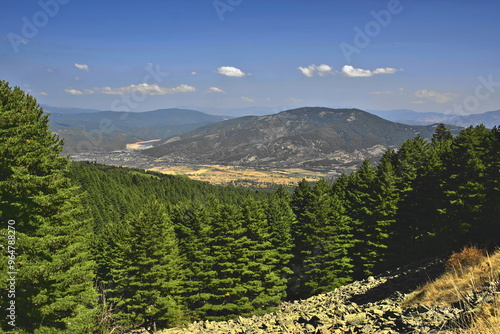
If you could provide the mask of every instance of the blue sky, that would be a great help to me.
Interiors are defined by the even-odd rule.
[[[348,107],[367,109],[405,109],[462,114],[477,113],[500,109],[500,1],[378,0],[145,0],[141,1],[63,0],[18,1],[3,1],[0,13],[0,78],[29,91],[41,103],[57,106],[138,111],[175,107],[189,107],[201,110],[225,110],[254,107],[289,108],[305,106]]]

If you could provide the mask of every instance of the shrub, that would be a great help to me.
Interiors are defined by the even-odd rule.
[[[457,273],[463,273],[465,269],[471,267],[476,266],[482,262],[486,255],[485,251],[474,246],[465,246],[459,253],[455,252],[451,255],[446,264],[446,268],[451,271],[455,271]]]

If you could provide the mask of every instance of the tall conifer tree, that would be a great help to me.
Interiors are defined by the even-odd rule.
[[[185,319],[185,313],[180,299],[181,285],[184,275],[182,263],[178,248],[178,243],[172,223],[164,206],[158,200],[154,200],[147,204],[136,214],[130,215],[125,226],[127,230],[124,240],[119,244],[120,252],[112,265],[113,286],[110,301],[115,303],[117,312],[115,316],[118,323],[132,327],[163,328],[179,324]]]
[[[94,288],[94,272],[95,264],[91,257],[88,242],[89,238],[88,221],[77,219],[82,210],[77,190],[65,175],[68,159],[59,155],[62,150],[62,142],[48,130],[48,117],[33,97],[24,93],[19,87],[10,88],[7,82],[0,80],[0,186],[0,214],[2,222],[15,221],[16,241],[15,245],[16,267],[17,274],[15,280],[16,326],[29,332],[48,333],[66,332],[71,333],[86,333],[92,331],[96,322],[96,312],[97,294]],[[5,288],[7,267],[2,266],[1,284]],[[5,321],[6,317],[2,316],[2,328],[12,329]],[[2,299],[2,309],[6,309],[7,299]]]

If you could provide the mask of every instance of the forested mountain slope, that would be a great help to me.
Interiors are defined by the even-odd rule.
[[[0,219],[11,227],[2,245],[10,261],[5,260],[1,271],[3,311],[15,303],[15,332],[58,333],[91,333],[126,332],[135,328],[168,328],[196,320],[224,320],[274,311],[284,301],[307,298],[411,261],[442,254],[472,243],[496,245],[500,231],[500,130],[480,126],[467,128],[455,137],[444,125],[437,126],[430,142],[418,137],[405,141],[396,152],[388,150],[375,167],[367,159],[356,172],[339,177],[332,184],[322,180],[312,184],[302,180],[290,194],[281,188],[273,192],[252,191],[231,187],[219,187],[200,182],[138,170],[85,163],[71,163],[61,155],[61,141],[49,131],[47,117],[31,96],[1,80],[0,85]],[[13,283],[7,280],[15,270],[15,299],[8,295]],[[1,317],[2,330],[13,330],[8,317]]]

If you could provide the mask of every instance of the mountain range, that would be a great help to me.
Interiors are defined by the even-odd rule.
[[[358,109],[333,109],[317,107],[287,110],[276,114],[264,116],[247,116],[208,125],[163,141],[154,147],[142,152],[168,162],[193,164],[210,163],[249,166],[318,168],[341,164],[378,156],[388,148],[395,148],[406,140],[419,135],[425,138],[430,138],[436,126],[413,126],[392,122]]]
[[[50,129],[65,139],[65,153],[74,153],[82,150],[107,151],[124,149],[126,145],[134,142],[168,138],[197,128],[205,125],[225,120],[227,117],[206,114],[195,110],[179,109],[163,109],[146,112],[124,112],[80,110],[76,113],[71,113],[67,110],[63,113],[53,112],[60,109],[55,108],[50,115]]]
[[[500,110],[485,112],[485,113],[466,115],[459,115],[430,112],[417,112],[405,109],[399,109],[390,111],[378,110],[368,110],[370,113],[391,121],[412,125],[428,125],[438,123],[444,123],[464,127],[470,126],[470,125],[474,126],[482,124],[489,128],[500,125]]]
[[[500,110],[465,116],[461,116],[439,113],[425,113],[402,109],[389,111],[373,110],[366,112],[356,109],[301,108],[277,113],[269,108],[238,109],[234,113],[227,110],[230,115],[246,114],[255,112],[256,116],[244,116],[235,118],[210,114],[190,109],[163,109],[145,112],[118,112],[89,109],[56,107],[43,105],[44,110],[50,113],[50,129],[64,139],[64,154],[98,152],[102,153],[125,149],[129,144],[146,141],[157,140],[156,146],[145,153],[155,157],[164,157],[170,161],[193,162],[214,162],[255,165],[281,164],[294,165],[305,160],[307,166],[321,166],[332,161],[350,161],[372,156],[389,147],[394,147],[418,133],[425,138],[433,132],[433,128],[427,126],[441,122],[461,127],[482,124],[490,128],[500,123]]]

